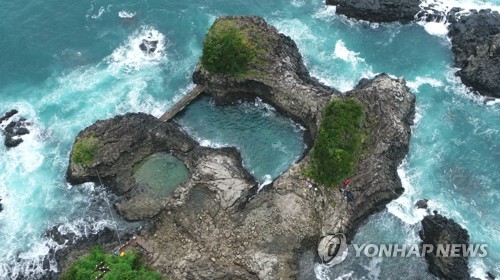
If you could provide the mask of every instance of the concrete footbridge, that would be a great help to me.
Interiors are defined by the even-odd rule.
[[[184,96],[161,116],[160,119],[163,123],[168,121],[185,108],[188,104],[199,96],[204,90],[204,86],[198,85],[196,87]]]

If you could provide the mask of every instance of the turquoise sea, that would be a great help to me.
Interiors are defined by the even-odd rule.
[[[295,40],[312,75],[343,92],[353,88],[359,79],[383,72],[406,78],[408,87],[417,95],[417,112],[409,155],[398,170],[406,192],[387,206],[385,210],[371,217],[359,231],[354,243],[418,243],[419,222],[425,213],[415,210],[414,203],[421,198],[428,198],[430,207],[457,221],[470,232],[472,243],[488,243],[488,257],[469,261],[472,276],[483,278],[487,270],[500,275],[500,222],[499,218],[500,164],[500,101],[487,102],[474,95],[455,77],[449,40],[443,34],[444,24],[371,24],[349,20],[335,14],[335,7],[325,7],[323,0],[230,1],[114,0],[55,1],[53,0],[0,1],[0,114],[14,108],[31,122],[30,133],[19,147],[8,150],[0,144],[0,195],[4,209],[0,214],[0,279],[11,279],[23,274],[37,279],[44,273],[41,263],[51,248],[56,250],[59,246],[43,235],[46,229],[59,224],[61,230],[83,236],[107,226],[121,227],[125,222],[112,220],[104,190],[95,185],[69,186],[64,179],[71,145],[78,132],[98,120],[129,112],[144,112],[159,116],[193,87],[191,75],[200,55],[204,35],[214,20],[221,15],[259,15]],[[236,146],[242,153],[244,164],[263,185],[284,171],[301,156],[305,148],[303,128],[260,101],[238,103],[227,107],[216,107],[209,98],[196,101],[176,119],[191,136],[206,146]],[[318,265],[310,279],[434,279],[422,258],[357,258],[350,256],[343,264],[330,269]],[[500,11],[500,0],[482,1],[478,0],[458,1],[437,1],[443,10],[455,5],[471,8],[488,7]],[[139,48],[140,41],[148,37],[159,39],[159,48],[153,56],[144,55]],[[55,269],[55,263],[51,260],[48,267]]]

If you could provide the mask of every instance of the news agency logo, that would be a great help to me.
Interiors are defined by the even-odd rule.
[[[318,254],[321,259],[322,263],[326,266],[331,267],[342,262],[346,259],[347,255],[347,247],[346,238],[343,233],[335,233],[337,234],[332,234],[324,236],[319,243],[318,248]]]
[[[432,255],[439,258],[472,257],[478,257],[480,258],[488,256],[487,244],[437,244],[435,245],[429,244],[352,244],[355,251],[355,256],[358,257],[362,256],[367,257],[403,257],[407,258],[412,257],[424,257],[427,255]],[[344,261],[347,256],[348,249],[345,235],[341,233],[325,235],[318,244],[318,254],[323,265],[331,267]]]

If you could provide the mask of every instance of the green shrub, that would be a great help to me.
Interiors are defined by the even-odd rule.
[[[94,160],[94,156],[98,149],[98,139],[92,136],[84,137],[78,140],[75,144],[73,148],[72,161],[77,164],[89,164]]]
[[[127,253],[122,258],[114,255],[106,254],[98,247],[94,247],[92,250],[90,255],[84,257],[72,264],[70,268],[61,276],[60,280],[85,280],[94,279],[103,273],[99,271],[93,272],[98,264],[102,261],[104,261],[104,266],[109,267],[110,271],[101,279],[106,280],[162,280],[161,275],[157,272],[145,268],[139,256],[135,252],[131,251]]]
[[[361,150],[362,143],[361,124],[363,120],[364,112],[362,105],[353,99],[345,100],[334,100],[326,107],[321,125],[319,129],[318,135],[311,152],[311,165],[307,173],[316,182],[331,187],[336,186],[351,175]]]
[[[257,51],[255,46],[250,42],[249,38],[243,29],[239,27],[235,22],[227,19],[220,19],[213,24],[205,38],[203,45],[203,52],[201,60],[202,64],[209,72],[225,74],[236,76],[237,75],[246,73],[251,62],[255,60]]]

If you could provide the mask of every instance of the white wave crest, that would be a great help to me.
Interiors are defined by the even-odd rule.
[[[406,161],[404,161],[402,165],[397,170],[402,183],[402,185],[405,191],[400,197],[394,200],[387,205],[388,212],[395,216],[404,222],[408,224],[415,224],[422,220],[427,213],[426,209],[417,209],[415,206],[415,202],[422,197],[416,197],[419,195],[417,192],[415,187],[411,184],[412,178],[407,174],[406,165]]]
[[[443,86],[443,82],[439,80],[427,77],[422,77],[418,76],[414,81],[407,81],[407,86],[411,89],[416,92],[419,92],[419,87],[425,84],[428,84],[432,86],[433,87],[441,87]]]
[[[123,10],[121,11],[119,11],[118,16],[121,18],[133,18],[136,14],[136,12],[131,12]]]
[[[166,46],[165,37],[162,33],[152,27],[145,26],[129,37],[125,44],[114,50],[112,54],[107,59],[107,61],[111,67],[119,71],[131,72],[140,69],[145,66],[153,65],[161,63],[166,57],[165,50]],[[140,46],[143,42],[143,40],[152,41],[156,41],[156,49],[149,53],[141,50]]]
[[[338,40],[336,43],[333,55],[334,58],[337,58],[351,63],[356,64],[359,62],[364,62],[363,58],[358,57],[359,53],[357,53],[348,49],[345,45],[345,44],[342,40]]]

